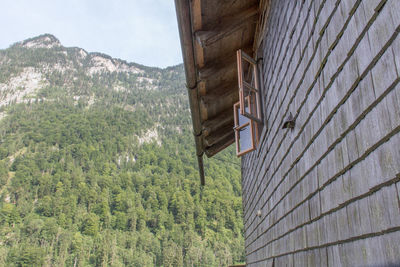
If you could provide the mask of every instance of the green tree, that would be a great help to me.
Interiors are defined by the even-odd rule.
[[[85,219],[83,222],[81,227],[82,231],[83,234],[91,236],[95,236],[98,234],[99,230],[99,220],[97,215],[93,213],[88,213],[90,214],[87,214]]]

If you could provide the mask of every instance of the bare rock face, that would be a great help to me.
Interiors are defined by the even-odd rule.
[[[59,40],[54,36],[50,34],[45,34],[37,37],[31,38],[26,40],[19,43],[17,44],[19,45],[26,48],[46,48],[61,47],[61,44]]]
[[[11,103],[21,103],[29,99],[25,98],[30,95],[35,95],[38,90],[42,88],[48,84],[41,73],[32,67],[28,67],[23,69],[18,75],[11,77],[7,83],[0,83],[0,106],[7,105]]]
[[[157,68],[152,69],[141,65],[114,58],[102,53],[88,52],[78,47],[64,47],[56,37],[50,34],[45,34],[16,43],[6,50],[0,50],[0,108],[11,104],[35,101],[47,101],[43,94],[39,97],[41,90],[61,87],[73,97],[79,97],[85,88],[90,88],[95,84],[102,84],[110,77],[114,77],[112,82],[106,82],[109,90],[128,93],[133,90],[158,90],[162,70]],[[85,98],[95,101],[92,95]]]
[[[96,53],[91,55],[91,63],[92,65],[89,70],[89,73],[92,74],[100,72],[125,72],[137,74],[138,73],[143,73],[143,71],[136,67],[130,65],[123,61],[106,56],[101,54]]]

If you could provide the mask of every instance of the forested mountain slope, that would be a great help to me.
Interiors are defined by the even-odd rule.
[[[142,66],[95,53],[88,53],[81,48],[64,48],[54,36],[43,35],[16,44],[0,52],[0,266],[222,266],[243,260],[242,213],[239,163],[232,149],[215,156],[221,160],[205,160],[207,186],[200,188],[182,65],[161,69]]]

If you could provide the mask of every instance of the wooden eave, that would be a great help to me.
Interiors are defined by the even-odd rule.
[[[202,184],[204,184],[204,177],[201,157],[205,153],[209,158],[234,142],[234,135],[233,106],[238,100],[236,52],[239,48],[252,56],[257,24],[259,20],[260,0],[242,0],[230,1],[208,0],[175,0],[177,16],[189,98],[193,126]]]

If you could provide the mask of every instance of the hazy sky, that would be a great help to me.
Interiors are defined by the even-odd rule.
[[[149,66],[165,67],[178,64],[182,61],[175,9],[173,0],[2,0],[0,22],[0,49],[4,49],[16,42],[42,34],[47,33],[55,35],[63,45],[68,47],[73,46],[81,47],[89,52],[101,52],[115,57]]]

